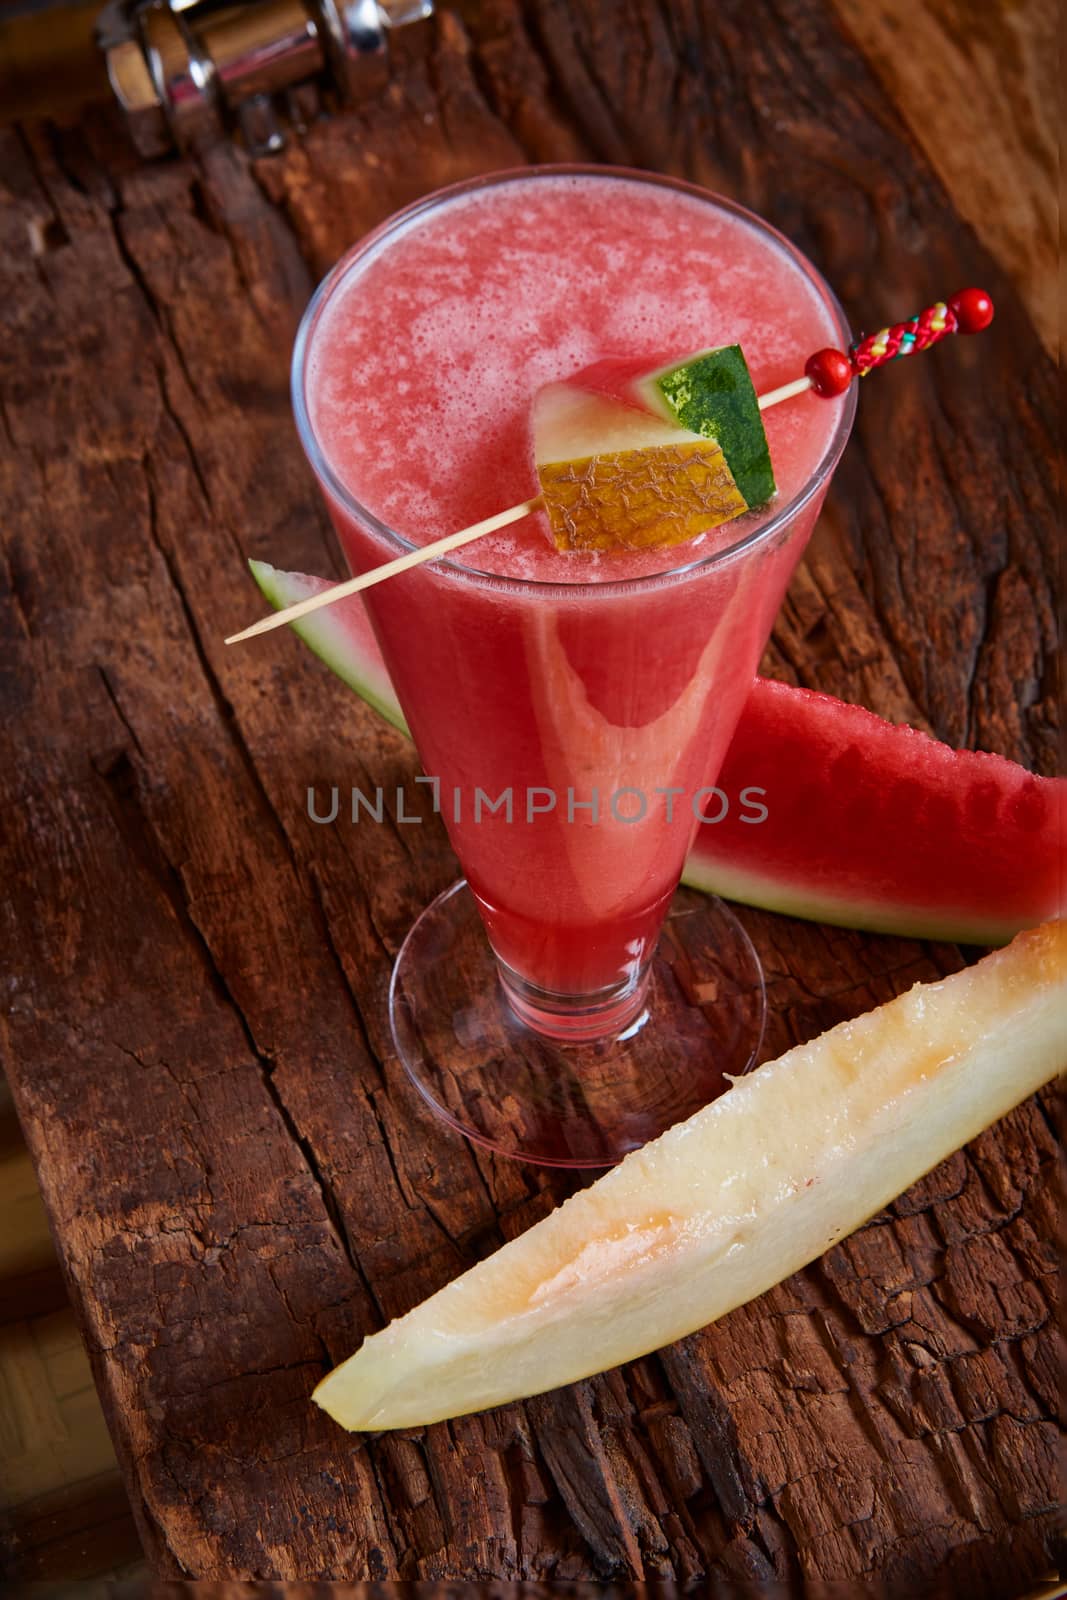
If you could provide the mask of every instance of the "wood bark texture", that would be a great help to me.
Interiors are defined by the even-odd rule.
[[[1053,1101],[1039,1096],[943,1165],[847,1242],[758,1301],[659,1354],[559,1393],[408,1434],[348,1438],[307,1401],[316,1380],[362,1338],[548,1212],[569,1180],[485,1156],[431,1121],[391,1053],[385,1007],[390,962],[415,915],[457,872],[428,804],[422,827],[315,827],[304,809],[309,784],[412,785],[414,752],[287,634],[228,651],[220,641],[259,610],[244,558],[340,576],[340,561],[290,420],[286,371],[297,320],[317,279],[363,231],[420,194],[471,174],[536,161],[587,159],[666,170],[735,196],[773,220],[822,266],[857,326],[873,327],[973,281],[992,291],[999,313],[990,333],[891,369],[864,387],[857,428],[770,645],[764,669],[1050,772],[1054,766],[1053,369],[1011,279],[960,215],[852,36],[819,0],[488,0],[397,37],[391,86],[346,112],[303,99],[306,123],[282,153],[254,161],[232,144],[148,167],[138,162],[110,114],[0,134],[0,499],[2,1049],[147,1550],[161,1578],[486,1580],[732,1582],[740,1593],[818,1594],[820,1583],[891,1600],[943,1592],[990,1600],[1016,1595],[1050,1569],[1056,1497]],[[962,961],[958,949],[861,935],[744,912],[769,974],[771,1055]]]

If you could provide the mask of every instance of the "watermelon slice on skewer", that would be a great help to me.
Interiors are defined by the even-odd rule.
[[[555,545],[560,549],[610,551],[667,547],[688,541],[769,501],[776,486],[758,401],[740,345],[700,352],[672,365],[652,367],[610,357],[538,391],[533,408],[534,455],[543,499]]]
[[[740,344],[697,352],[683,359],[653,363],[631,357],[604,357],[573,376],[568,382],[608,401],[638,406],[677,427],[719,441],[739,489],[750,507],[760,506],[774,494],[776,485],[759,402]]]
[[[538,475],[553,538],[559,550],[605,550],[661,548],[691,540],[711,528],[740,516],[750,507],[736,484],[719,443],[630,406],[623,406],[566,382],[542,387],[534,406],[534,441]]]
[[[909,727],[892,725],[868,711],[810,691],[757,678],[716,783],[733,804],[721,822],[701,827],[682,880],[702,890],[795,916],[879,932],[993,944],[1057,914],[1066,901],[1061,854],[1067,782],[1034,776],[1002,756],[955,750]],[[345,683],[403,732],[407,729],[361,597],[353,595],[294,624],[304,641]],[[250,563],[265,598],[278,610],[330,585],[326,580]],[[757,790],[767,818],[753,823],[753,809],[735,804],[742,789]]]

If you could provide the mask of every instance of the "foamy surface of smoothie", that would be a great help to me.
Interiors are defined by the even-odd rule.
[[[839,340],[830,308],[787,251],[745,220],[676,189],[657,189],[623,177],[555,175],[468,193],[413,219],[369,252],[327,303],[311,344],[307,387],[311,424],[336,475],[353,497],[406,539],[422,544],[538,493],[529,424],[535,390],[607,355],[648,356],[649,364],[732,342],[742,344],[758,393],[799,376],[811,351]],[[476,543],[451,559],[479,571],[548,582],[585,583],[627,579],[681,566],[745,537],[791,501],[823,458],[842,405],[805,394],[763,414],[779,491],[767,507],[669,550],[608,554],[556,552],[541,514]]]

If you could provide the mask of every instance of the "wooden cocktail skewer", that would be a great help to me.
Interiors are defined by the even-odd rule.
[[[994,310],[991,298],[980,289],[967,289],[907,320],[854,343],[848,353],[829,347],[810,356],[803,376],[758,397],[761,412],[809,390],[827,399],[843,393],[854,379],[904,356],[922,351],[951,333],[977,333],[990,324]],[[544,505],[540,495],[323,591],[268,616],[226,639],[227,644],[244,641],[296,620],[426,562],[433,561],[524,518]]]
[[[265,618],[225,640],[226,645],[239,642],[270,630],[279,625],[297,620],[307,614],[372,586],[420,564],[447,555],[452,551],[522,519],[543,506],[543,497],[537,496],[430,544],[413,550],[366,573],[340,583]]]

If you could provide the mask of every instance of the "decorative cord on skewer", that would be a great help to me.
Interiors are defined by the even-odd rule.
[[[847,353],[834,348],[821,349],[808,359],[804,370],[813,390],[822,397],[830,398],[843,393],[853,380],[893,361],[924,350],[953,333],[974,334],[988,327],[994,316],[993,301],[983,289],[971,288],[960,291],[945,302],[938,302],[911,318],[854,342]]]

